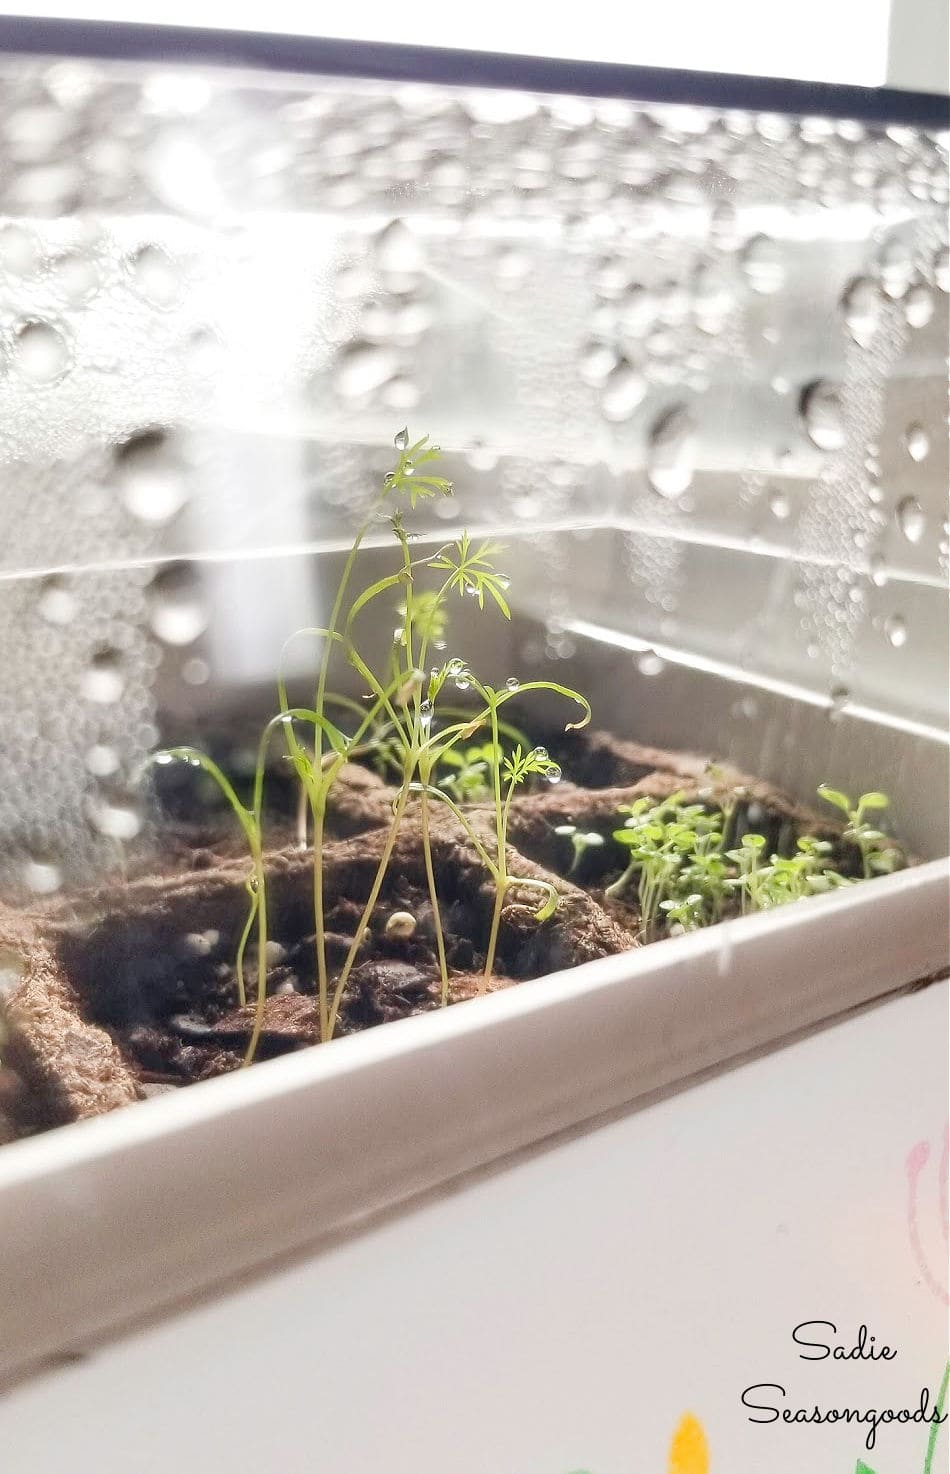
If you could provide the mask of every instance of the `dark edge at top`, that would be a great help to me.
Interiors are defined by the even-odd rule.
[[[448,49],[173,26],[0,16],[0,53],[138,62],[221,65],[279,72],[459,86],[490,87],[581,96],[850,119],[882,125],[903,124],[936,131],[950,127],[950,98],[928,93],[738,75]]]

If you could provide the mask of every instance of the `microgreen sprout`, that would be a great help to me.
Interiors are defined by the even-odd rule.
[[[848,821],[843,837],[855,845],[860,854],[864,878],[868,879],[877,874],[889,873],[901,867],[905,863],[902,851],[890,841],[884,832],[865,821],[867,812],[879,812],[889,807],[889,798],[883,792],[873,791],[861,795],[856,804],[844,793],[822,783],[818,790],[819,795],[846,815]]]
[[[671,933],[694,931],[706,924],[703,911],[704,899],[700,893],[691,893],[679,899],[670,898],[660,902],[660,908],[666,913],[666,917]]]
[[[567,873],[569,877],[577,873],[580,868],[585,854],[589,851],[601,848],[606,844],[603,836],[595,831],[587,832],[580,831],[572,824],[563,824],[555,827],[554,831],[557,835],[570,838],[573,849],[573,858]]]

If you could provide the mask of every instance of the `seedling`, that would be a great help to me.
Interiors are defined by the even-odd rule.
[[[577,873],[581,866],[585,854],[590,851],[602,848],[605,842],[603,836],[596,832],[579,832],[573,824],[556,826],[554,831],[557,835],[570,838],[573,850],[573,858],[567,873],[569,877]]]
[[[154,762],[186,761],[208,773],[223,793],[243,829],[250,857],[249,908],[235,963],[239,1002],[246,1004],[244,958],[251,931],[257,927],[257,982],[255,1024],[244,1063],[253,1059],[262,1027],[266,997],[267,903],[262,816],[267,751],[274,730],[281,730],[302,792],[297,841],[306,847],[309,809],[313,854],[313,901],[317,1006],[321,1041],[333,1037],[343,996],[383,885],[410,796],[419,795],[423,857],[433,915],[443,1003],[448,1000],[449,977],[431,848],[430,801],[435,796],[455,813],[496,884],[482,987],[493,970],[502,905],[513,885],[542,891],[538,919],[551,915],[558,895],[549,883],[508,874],[506,848],[508,816],[514,790],[535,775],[555,782],[561,771],[541,748],[528,748],[523,734],[500,719],[499,710],[512,696],[544,689],[564,696],[584,708],[578,727],[590,720],[590,707],[581,695],[550,681],[521,684],[511,677],[501,691],[484,684],[456,657],[428,671],[430,650],[444,650],[448,601],[452,593],[472,597],[480,612],[490,604],[508,619],[507,577],[494,566],[499,547],[488,540],[475,545],[467,533],[432,554],[413,560],[399,502],[452,494],[451,483],[430,471],[440,452],[424,437],[411,444],[406,429],[395,437],[398,463],[385,477],[348,554],[326,626],[295,633],[318,638],[322,647],[312,709],[290,706],[283,674],[278,672],[279,713],[266,725],[259,745],[250,806],[243,804],[227,777],[211,759],[192,748],[175,748],[156,755]],[[326,946],[323,858],[328,795],[345,762],[361,755],[396,772],[398,783],[392,818],[369,893],[331,995]],[[349,591],[361,544],[386,503],[395,503],[390,520],[401,558],[397,569],[351,598]],[[359,618],[393,590],[399,594],[398,619],[383,674],[377,675],[361,653],[356,634]],[[368,694],[364,705],[328,692],[329,674],[333,652],[339,652],[361,677]],[[495,854],[459,806],[477,799],[493,803]],[[443,696],[448,685],[459,691],[473,690],[484,706],[473,715],[446,704]],[[416,919],[396,912],[386,925],[389,935],[409,936]],[[425,568],[441,575],[436,589],[417,588],[417,579]],[[346,713],[354,729],[348,734],[326,714],[335,707]],[[297,723],[313,728],[312,743],[296,731]],[[487,729],[485,742],[465,747],[481,728]]]
[[[698,893],[692,893],[678,900],[668,899],[660,902],[660,907],[666,914],[668,924],[672,933],[694,931],[705,924],[703,912],[703,896]]]
[[[855,805],[845,793],[821,783],[818,790],[819,795],[846,815],[848,822],[843,838],[852,842],[860,853],[864,879],[870,879],[872,875],[889,873],[901,867],[905,863],[902,851],[890,841],[884,832],[865,822],[867,812],[879,812],[889,807],[889,798],[883,792],[875,791],[862,794]]]

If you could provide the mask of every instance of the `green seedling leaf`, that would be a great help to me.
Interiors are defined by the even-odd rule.
[[[846,794],[825,784],[820,784],[817,791],[820,796],[846,814],[851,814],[851,802]]]
[[[880,810],[889,807],[889,798],[883,792],[873,791],[860,796],[858,810]]]

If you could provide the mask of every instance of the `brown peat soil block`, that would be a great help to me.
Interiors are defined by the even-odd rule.
[[[255,929],[245,956],[246,1005],[241,1007],[234,960],[249,909],[247,854],[232,815],[182,809],[182,789],[162,831],[162,856],[137,858],[126,879],[36,904],[30,911],[0,915],[0,1141],[89,1115],[240,1067],[254,1026],[258,961]],[[568,775],[562,783],[517,795],[510,806],[508,874],[550,883],[560,896],[554,916],[540,923],[535,916],[543,897],[538,888],[513,886],[506,896],[492,977],[482,980],[495,888],[476,849],[448,808],[430,803],[433,860],[450,978],[449,1001],[455,1002],[629,949],[639,944],[635,888],[621,901],[607,900],[602,888],[622,870],[625,858],[616,843],[589,850],[571,879],[572,842],[556,830],[568,824],[609,837],[623,822],[622,808],[644,796],[733,805],[730,836],[755,829],[788,853],[803,831],[837,840],[837,862],[847,869],[854,856],[841,852],[840,827],[767,784],[693,753],[670,752],[587,731],[551,736],[547,744]],[[340,1036],[440,1007],[441,997],[434,918],[426,877],[417,798],[412,800],[401,825],[382,890],[341,996],[337,1032]],[[290,811],[273,815],[266,826],[267,990],[257,1060],[317,1043],[312,853],[294,845],[295,819]],[[354,941],[392,820],[395,790],[367,768],[346,763],[330,793],[323,871],[326,947],[330,995]],[[467,819],[489,855],[495,852],[492,804],[468,805]],[[386,924],[396,911],[411,915],[410,936],[401,936]],[[284,783],[283,797],[294,808],[294,786]]]
[[[158,874],[75,894],[42,914],[13,916],[0,923],[0,956],[6,959],[4,1062],[15,1077],[19,1106],[2,1117],[7,1138],[89,1115],[240,1067],[253,1028],[258,955],[253,940],[244,959],[249,1002],[240,1008],[234,959],[249,907],[247,862],[235,860],[184,873]],[[481,979],[495,890],[476,852],[448,815],[433,819],[432,850],[450,976],[449,1001],[457,1002],[633,947],[636,937],[586,893],[509,848],[506,859],[511,876],[545,880],[557,890],[560,904],[552,917],[540,923],[535,914],[544,897],[536,888],[512,885],[502,915],[494,975]],[[342,996],[337,1035],[439,1008],[441,1000],[434,927],[417,816],[404,817],[381,893]],[[267,994],[257,1060],[317,1043],[312,854],[289,849],[265,856],[268,913]],[[323,870],[327,951],[331,990],[355,937],[387,833],[378,828],[325,846]],[[406,912],[416,921],[411,937],[393,935],[386,923],[395,912]]]

